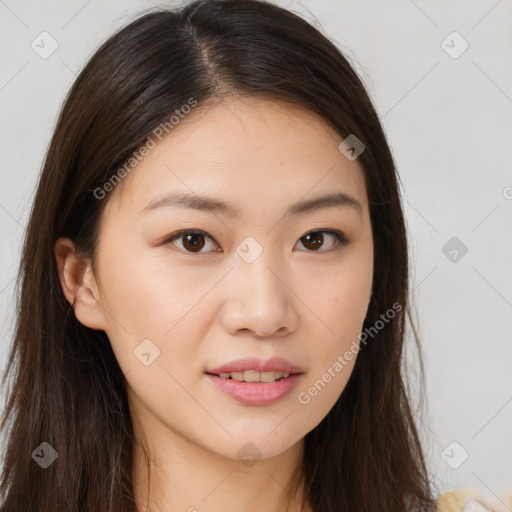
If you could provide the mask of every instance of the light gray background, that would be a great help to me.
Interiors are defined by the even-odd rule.
[[[511,0],[486,1],[400,0],[386,1],[290,0],[275,2],[302,14],[338,43],[361,75],[376,105],[396,159],[403,186],[407,221],[410,233],[414,295],[426,360],[429,414],[421,421],[433,478],[441,491],[457,486],[498,488],[512,486],[512,257],[512,4]],[[140,1],[59,0],[35,1],[0,0],[0,37],[1,41],[0,84],[1,129],[0,144],[0,305],[2,313],[0,359],[3,367],[13,327],[13,283],[19,260],[20,247],[40,166],[62,101],[82,65],[98,44],[142,9],[166,4]],[[56,51],[45,60],[30,47],[45,30],[59,43]],[[443,252],[443,247],[454,236],[469,249],[453,263]],[[445,51],[456,52],[463,47],[453,32],[457,31],[470,47],[455,59]],[[465,451],[470,456],[455,470]]]

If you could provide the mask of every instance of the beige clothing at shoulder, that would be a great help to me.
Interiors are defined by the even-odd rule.
[[[437,512],[461,512],[468,503],[475,500],[480,506],[480,508],[475,504],[472,506],[468,505],[466,508],[467,512],[487,511],[492,512],[512,512],[512,490],[506,490],[499,493],[499,498],[494,496],[485,489],[481,488],[454,488],[439,496],[438,501],[438,507]]]

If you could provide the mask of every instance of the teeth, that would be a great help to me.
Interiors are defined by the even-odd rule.
[[[240,372],[222,373],[219,375],[221,378],[230,379],[238,381],[255,382],[272,382],[279,379],[289,377],[290,373],[286,372],[277,372],[271,371],[267,372],[249,371]]]

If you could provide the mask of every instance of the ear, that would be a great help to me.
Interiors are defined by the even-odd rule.
[[[75,246],[72,240],[68,238],[59,238],[54,246],[61,287],[66,298],[73,307],[77,319],[84,325],[90,328],[98,330],[106,330],[106,325],[104,311],[100,301],[99,289],[97,284],[89,262],[80,258],[75,249]]]

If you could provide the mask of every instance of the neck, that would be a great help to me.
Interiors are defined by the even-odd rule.
[[[133,464],[133,488],[137,512],[217,512],[225,510],[236,510],[240,512],[253,512],[260,509],[269,512],[302,512],[301,505],[304,494],[304,485],[302,474],[303,439],[278,456],[259,460],[252,464],[222,456],[197,444],[166,426],[145,424],[145,435],[136,427]],[[312,508],[306,507],[305,511],[309,512]]]

